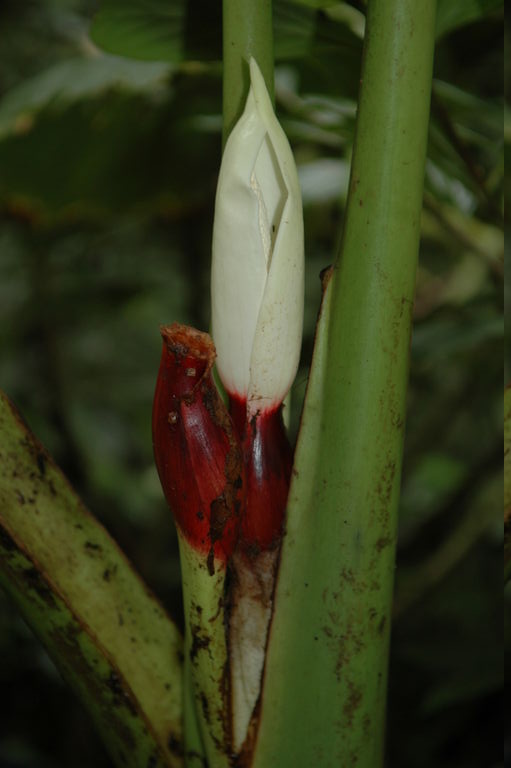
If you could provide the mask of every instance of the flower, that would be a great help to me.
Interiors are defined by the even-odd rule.
[[[228,138],[222,161],[217,188],[213,236],[212,285],[212,333],[217,352],[217,370],[228,393],[247,403],[248,416],[278,408],[289,390],[296,374],[300,354],[303,318],[304,260],[302,203],[297,173],[289,143],[275,116],[263,77],[255,60],[250,60],[251,84],[244,112]]]
[[[260,691],[274,585],[292,465],[292,452],[283,426],[281,405],[295,378],[300,356],[303,318],[304,260],[302,203],[296,167],[288,141],[275,116],[266,85],[256,62],[250,59],[250,88],[243,114],[231,132],[224,151],[217,188],[213,234],[212,287],[212,332],[217,352],[217,370],[230,398],[230,413],[243,454],[244,493],[238,541],[231,560],[233,578],[229,624],[230,686],[233,716],[233,748],[238,753],[251,733],[250,723],[257,717],[256,705]]]
[[[232,132],[225,147],[217,189],[213,238],[212,290],[212,326],[214,342],[200,331],[176,324],[161,328],[164,343],[153,408],[153,437],[157,469],[177,526],[181,557],[186,624],[185,633],[195,708],[210,765],[230,764],[232,754],[243,754],[255,736],[269,624],[292,465],[292,453],[282,419],[282,403],[296,375],[300,353],[303,317],[304,265],[302,204],[297,174],[290,146],[276,118],[261,72],[253,58],[250,62],[251,84],[244,112]],[[213,383],[211,374],[216,347],[218,373],[230,397],[228,413]]]

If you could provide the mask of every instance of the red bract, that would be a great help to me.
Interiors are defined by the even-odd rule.
[[[231,397],[231,416],[227,411],[212,380],[211,372],[215,357],[214,345],[209,335],[175,323],[161,328],[163,348],[153,407],[153,440],[156,463],[164,492],[179,529],[193,547],[208,554],[208,565],[212,570],[214,558],[228,559],[236,548],[249,556],[278,547],[281,540],[292,464],[292,451],[287,439],[280,408],[258,414],[247,421],[246,401]]]
[[[240,509],[242,501],[243,467],[241,450],[234,432],[232,421],[212,380],[211,371],[215,357],[214,345],[209,336],[194,329],[176,323],[162,327],[163,349],[154,400],[152,421],[154,451],[157,468],[165,495],[180,531],[195,548],[207,554],[208,568],[213,571],[214,557],[226,561],[230,556],[236,543]]]
[[[245,500],[241,524],[240,548],[248,554],[255,554],[278,546],[282,536],[286,504],[292,467],[292,449],[287,439],[280,406],[276,410],[261,412],[247,421],[246,401],[236,398],[231,398],[231,413],[237,434],[242,444],[245,478]]]

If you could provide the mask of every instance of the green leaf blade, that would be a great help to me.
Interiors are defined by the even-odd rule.
[[[485,17],[498,12],[503,13],[503,5],[502,0],[438,0],[438,6],[436,24],[436,36],[439,38],[467,24],[475,22]]]
[[[123,56],[149,61],[158,61],[176,64],[183,59],[183,39],[186,8],[184,2],[163,3],[159,0],[153,0],[149,3],[138,0],[106,0],[94,19],[90,33],[93,41],[106,51]]]

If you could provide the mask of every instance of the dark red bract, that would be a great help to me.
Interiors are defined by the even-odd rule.
[[[241,535],[240,546],[248,553],[256,553],[278,546],[282,537],[284,520],[293,459],[291,447],[287,439],[280,406],[272,411],[263,412],[246,421],[246,402],[236,398],[231,398],[230,409],[237,434],[242,443],[245,478],[245,500],[241,523]]]
[[[226,559],[231,555],[237,536],[240,509],[242,501],[243,471],[241,451],[233,429],[232,421],[211,378],[211,371],[215,356],[214,345],[208,335],[179,324],[162,327],[163,347],[153,406],[153,441],[156,464],[165,495],[180,530],[193,546],[211,557]]]
[[[272,411],[259,413],[247,422],[246,402],[236,398],[231,399],[229,414],[217,391],[211,375],[216,352],[209,335],[175,323],[161,328],[163,347],[154,400],[152,425],[155,460],[166,499],[173,512],[177,526],[192,546],[208,555],[208,566],[212,569],[214,557],[226,561],[237,548],[249,556],[278,546],[282,537],[285,511],[292,465],[292,451],[286,436],[280,407]]]

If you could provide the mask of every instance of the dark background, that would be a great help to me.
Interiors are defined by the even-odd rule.
[[[99,519],[105,524],[170,611],[180,621],[179,569],[173,524],[162,497],[151,455],[150,411],[160,349],[158,323],[176,320],[207,330],[210,310],[208,290],[213,202],[221,149],[221,26],[218,2],[155,0],[3,0],[0,13],[0,383]],[[439,2],[438,33],[413,340],[389,690],[388,765],[394,768],[497,768],[501,766],[502,612],[501,585],[502,421],[504,145],[511,139],[511,123],[503,123],[503,8],[501,2],[446,0]],[[306,244],[306,312],[302,364],[292,396],[292,429],[296,432],[320,292],[319,272],[334,259],[343,219],[359,79],[364,3],[274,0],[277,111],[295,151],[303,189]],[[55,668],[6,598],[0,597],[0,768],[106,768],[110,764],[84,711],[60,680]],[[510,647],[510,600],[506,600],[506,641]]]

